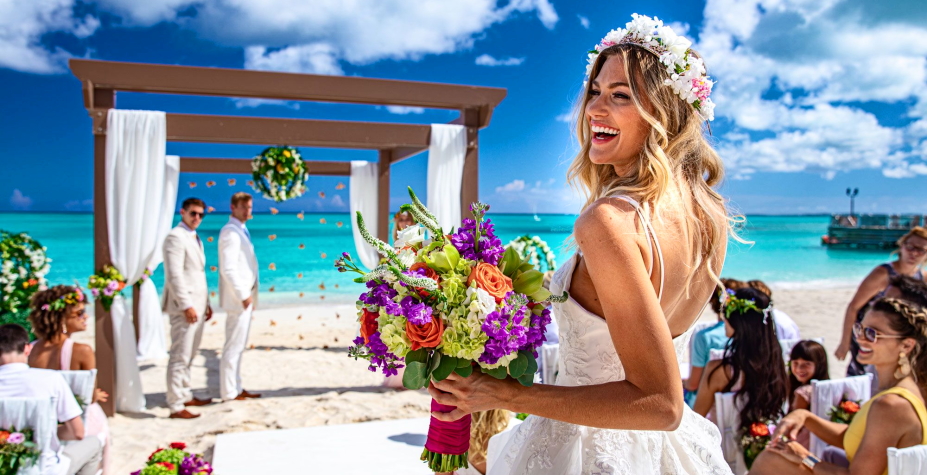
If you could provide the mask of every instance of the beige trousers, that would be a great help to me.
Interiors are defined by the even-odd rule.
[[[167,404],[172,413],[179,412],[184,409],[184,403],[193,399],[193,395],[191,383],[191,365],[200,345],[203,333],[205,316],[199,314],[197,322],[192,324],[188,323],[184,315],[170,315],[171,329],[171,340],[170,355],[167,370]]]

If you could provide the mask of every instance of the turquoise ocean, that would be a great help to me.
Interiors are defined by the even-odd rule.
[[[362,289],[351,281],[353,274],[341,274],[334,269],[333,262],[343,250],[355,254],[349,213],[307,214],[300,220],[297,214],[257,215],[248,223],[261,268],[261,297],[263,302],[279,305],[353,302]],[[857,284],[874,266],[890,259],[890,252],[881,251],[829,250],[819,244],[829,222],[829,216],[749,216],[739,235],[754,244],[731,242],[722,276],[743,279],[760,279],[777,286],[791,288],[805,287],[822,288]],[[85,283],[93,269],[92,214],[0,213],[0,229],[13,232],[26,232],[42,243],[53,261],[48,277],[50,284]],[[564,244],[571,232],[576,215],[497,214],[490,216],[502,241],[506,242],[520,235],[536,235],[547,241],[556,254],[558,263],[563,263],[572,251]],[[228,215],[208,214],[199,230],[205,246],[207,267],[218,266],[218,234]],[[207,274],[211,291],[217,291],[218,273],[208,269]],[[152,276],[159,289],[164,281],[160,266]],[[272,262],[276,270],[269,269]]]

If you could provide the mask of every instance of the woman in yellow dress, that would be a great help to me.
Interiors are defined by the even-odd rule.
[[[901,448],[927,444],[927,412],[924,395],[927,384],[927,309],[903,300],[883,297],[873,303],[860,323],[854,325],[853,334],[860,347],[858,358],[861,363],[874,366],[880,381],[880,392],[864,404],[849,425],[831,422],[802,409],[794,411],[784,418],[776,430],[769,448],[757,458],[750,473],[784,475],[806,473],[809,468],[813,473],[862,475],[887,474],[887,449],[891,447]],[[828,444],[845,449],[850,464],[849,468],[821,462],[806,449],[794,440],[802,428],[807,429]]]

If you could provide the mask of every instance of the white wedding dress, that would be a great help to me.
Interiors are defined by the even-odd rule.
[[[513,430],[497,435],[491,444],[503,446],[489,462],[487,475],[534,475],[625,474],[629,475],[662,474],[732,474],[722,454],[720,433],[716,426],[685,406],[681,424],[675,431],[614,430],[582,426],[531,415]],[[562,386],[591,385],[626,379],[624,369],[612,341],[605,320],[589,312],[571,298],[562,304],[553,304],[560,329],[560,360],[556,384]],[[570,283],[578,257],[578,253],[555,272],[549,289],[556,295],[570,289]],[[661,265],[660,292],[662,296],[663,275],[662,256],[658,242],[649,222],[637,203],[628,197],[617,196],[633,205],[637,210],[645,232],[653,237],[653,243]],[[687,350],[690,331],[672,340],[678,360]]]

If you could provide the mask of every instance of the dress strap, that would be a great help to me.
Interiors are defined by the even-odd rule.
[[[649,265],[649,271],[651,275],[653,274],[654,260],[654,255],[656,255],[659,266],[660,280],[659,278],[658,300],[662,300],[662,295],[664,284],[665,271],[664,270],[664,261],[659,241],[649,219],[644,213],[641,205],[634,199],[625,195],[615,195],[612,197],[620,199],[632,205],[638,215],[647,238],[648,242],[651,246],[651,255]]]
[[[65,370],[70,370],[71,363],[73,351],[74,341],[70,338],[66,338],[64,341],[60,350],[60,370],[67,371]]]
[[[879,266],[883,268],[888,272],[889,278],[893,277],[898,274],[897,273],[897,272],[894,268],[891,263],[884,263]]]
[[[914,394],[908,389],[896,386],[883,391],[877,394],[873,399],[880,397],[887,394],[895,394],[904,398],[914,407],[922,426],[922,440],[921,444],[927,444],[927,408],[923,402]]]

